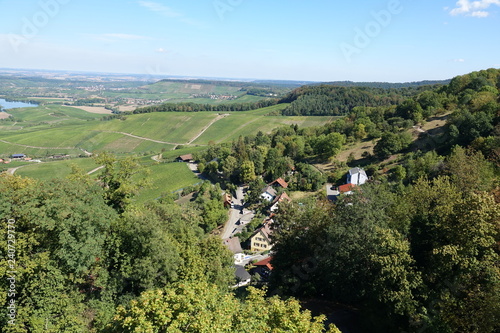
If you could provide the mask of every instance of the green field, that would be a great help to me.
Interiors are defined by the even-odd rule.
[[[301,126],[317,126],[332,121],[333,117],[286,117],[277,115],[287,105],[278,105],[253,111],[220,113],[212,112],[181,113],[173,112],[126,115],[125,119],[100,120],[103,116],[68,107],[53,105],[46,105],[35,108],[18,109],[11,112],[17,121],[4,121],[0,123],[1,128],[6,130],[0,131],[0,157],[4,158],[16,153],[23,153],[33,158],[41,158],[45,162],[22,166],[15,174],[42,180],[58,177],[65,177],[71,173],[71,165],[75,164],[87,172],[97,167],[92,158],[74,158],[80,156],[85,156],[83,149],[91,152],[108,151],[120,156],[134,155],[141,156],[141,163],[150,168],[153,187],[142,191],[136,200],[141,202],[161,196],[200,182],[184,163],[157,163],[150,158],[161,153],[164,161],[173,160],[180,155],[197,152],[204,149],[210,142],[223,143],[236,139],[240,136],[255,135],[258,131],[271,132],[275,127],[297,124]],[[58,154],[69,154],[74,159],[63,161],[52,161],[46,157]]]
[[[162,196],[176,191],[191,185],[197,184],[202,181],[187,167],[186,163],[180,163],[175,162],[171,163],[159,163],[149,166],[151,173],[149,177],[152,183],[152,187],[141,191],[135,200],[140,203],[149,200],[153,200]]]
[[[82,169],[84,172],[88,172],[98,167],[92,158],[82,158],[78,159],[75,159],[59,161],[55,161],[43,163],[34,163],[30,165],[21,168],[17,170],[15,174],[21,176],[28,177],[40,180],[49,180],[55,178],[62,178],[66,177],[71,174],[72,169],[71,166],[75,165]]]
[[[31,125],[44,122],[50,124],[56,124],[72,122],[79,120],[93,120],[102,117],[102,115],[89,113],[75,108],[58,105],[49,104],[34,108],[32,107],[7,110],[21,126],[25,123]]]
[[[301,126],[316,126],[332,121],[333,117],[286,117],[267,114],[278,114],[287,105],[278,105],[248,112],[231,112],[221,115],[216,112],[181,113],[177,112],[154,113],[127,115],[125,120],[115,119],[101,122],[102,115],[91,114],[82,110],[53,105],[34,108],[16,109],[13,114],[19,122],[5,121],[1,122],[2,130],[0,136],[0,156],[5,157],[14,153],[23,153],[33,157],[40,158],[58,154],[68,154],[74,156],[82,155],[82,149],[92,152],[101,151],[108,151],[118,154],[150,154],[171,150],[178,146],[204,146],[212,142],[220,143],[230,141],[242,136],[256,134],[259,130],[267,133],[276,127],[297,124]],[[59,119],[49,121],[55,117]]]
[[[150,177],[152,186],[141,191],[135,199],[139,202],[143,202],[148,200],[157,198],[165,194],[168,194],[181,189],[187,186],[193,185],[201,181],[187,166],[185,163],[156,163],[148,156],[141,160],[151,171]],[[85,172],[90,172],[98,167],[93,158],[82,158],[76,159],[38,163],[17,162],[8,165],[9,168],[23,166],[16,171],[16,175],[28,177],[44,181],[56,178],[63,178],[69,176],[72,170],[72,165],[77,166]],[[96,171],[94,176],[98,175],[100,171]]]
[[[128,156],[139,156],[141,163],[151,170],[152,187],[142,191],[135,200],[139,203],[165,195],[200,182],[199,178],[183,163],[159,163],[151,158],[161,153],[163,161],[173,161],[177,156],[202,151],[211,143],[231,142],[241,136],[255,135],[259,130],[267,133],[280,126],[295,124],[306,126],[318,126],[333,119],[328,117],[280,117],[281,111],[288,105],[282,104],[247,112],[171,112],[122,115],[121,119],[110,119],[109,115],[96,114],[61,104],[75,99],[101,97],[109,99],[105,103],[124,103],[122,99],[154,100],[166,99],[169,103],[188,102],[211,104],[257,102],[265,97],[246,94],[246,89],[257,85],[246,83],[207,81],[162,81],[152,84],[137,82],[122,83],[112,82],[102,82],[104,89],[100,93],[84,90],[91,83],[82,81],[46,80],[0,78],[0,90],[4,95],[24,97],[39,101],[40,105],[35,108],[9,109],[12,118],[0,121],[0,158],[7,158],[13,154],[23,153],[34,159],[41,159],[42,163],[15,162],[3,165],[3,170],[18,167],[15,174],[42,180],[65,177],[71,173],[72,165],[76,165],[86,173],[98,167],[92,158],[83,158],[87,153],[112,152],[120,158]],[[236,100],[211,99],[209,95],[237,96]],[[71,159],[62,161],[50,159],[54,155],[70,155]],[[272,87],[273,93],[284,93],[288,89],[283,87]],[[92,175],[98,177],[100,170]]]

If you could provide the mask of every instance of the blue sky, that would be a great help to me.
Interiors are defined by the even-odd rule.
[[[193,76],[324,81],[348,80],[357,81],[381,81],[400,82],[449,78],[476,70],[500,66],[500,0],[433,0],[361,0],[355,1],[307,0],[150,0],[0,0],[0,67]]]

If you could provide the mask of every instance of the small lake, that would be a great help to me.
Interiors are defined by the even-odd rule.
[[[32,107],[36,107],[39,105],[37,104],[27,103],[23,102],[11,101],[6,101],[5,99],[1,99],[0,97],[0,110],[6,110],[15,108]]]

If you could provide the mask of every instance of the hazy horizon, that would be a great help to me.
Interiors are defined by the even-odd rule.
[[[1,67],[10,68],[169,76],[296,81],[413,82],[425,80],[444,80],[477,70],[500,67],[500,45],[494,37],[500,26],[500,1],[445,0],[441,2],[397,0],[375,1],[362,0],[355,3],[333,3],[323,0],[310,3],[298,0],[268,2],[237,0],[214,0],[198,2],[194,7],[192,3],[167,0],[146,1],[142,0],[100,2],[93,0],[82,2],[71,0],[0,0],[0,9],[5,14],[0,24]]]

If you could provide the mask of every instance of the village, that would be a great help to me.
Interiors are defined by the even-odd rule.
[[[273,255],[273,220],[282,203],[291,203],[292,199],[287,193],[288,183],[280,177],[263,187],[260,194],[260,203],[257,208],[264,208],[267,214],[259,222],[257,228],[251,231],[251,236],[247,239],[239,239],[242,232],[257,216],[256,208],[249,209],[245,199],[249,187],[245,185],[238,186],[234,194],[227,192],[222,193],[222,199],[225,208],[229,209],[228,218],[220,234],[224,245],[233,253],[236,279],[237,283],[232,288],[236,288],[249,285],[254,282],[261,284],[267,284],[274,268],[271,263]],[[356,166],[348,171],[346,184],[337,187],[331,184],[326,184],[327,199],[335,202],[341,195],[350,195],[369,180],[366,171]],[[193,172],[197,173],[197,165],[192,154],[178,156],[177,161],[186,163]]]

